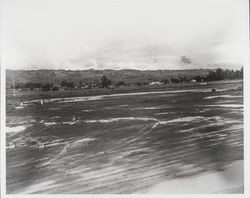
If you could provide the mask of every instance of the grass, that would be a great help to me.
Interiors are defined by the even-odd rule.
[[[191,83],[173,84],[169,84],[157,86],[130,86],[118,88],[111,89],[103,88],[98,88],[79,90],[80,89],[72,90],[68,90],[48,92],[38,91],[16,91],[16,97],[13,93],[13,90],[9,89],[6,90],[6,98],[7,110],[13,108],[21,103],[21,102],[26,101],[38,99],[60,98],[73,97],[86,96],[105,95],[119,93],[129,93],[136,92],[155,91],[170,90],[193,89],[204,89],[209,88],[212,90],[215,86],[219,89],[231,88],[235,89],[238,86],[242,87],[242,80],[233,80],[229,81],[219,81],[209,82],[205,85],[201,85],[200,83]]]

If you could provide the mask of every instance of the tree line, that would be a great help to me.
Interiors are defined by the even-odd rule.
[[[78,84],[64,80],[60,83],[60,87],[56,86],[52,83],[37,83],[29,82],[25,83],[19,82],[11,85],[11,88],[19,89],[23,89],[36,90],[34,89],[45,91],[57,91],[61,89],[87,88],[91,88],[95,87],[104,88],[119,87],[132,85],[127,83],[123,81],[119,81],[115,83],[112,83],[111,78],[110,80],[107,76],[103,75],[101,79],[99,81],[91,82],[84,82],[80,81]],[[239,79],[243,79],[243,68],[242,66],[240,70],[230,70],[228,69],[224,70],[220,68],[219,68],[214,71],[209,71],[209,72],[207,76],[200,76],[198,75],[191,77],[184,76],[172,77],[159,80],[160,84],[177,83],[200,82],[213,81],[228,80]],[[150,85],[150,82],[136,82],[131,84],[137,86],[145,86]]]
[[[240,70],[230,70],[228,69],[224,70],[220,68],[216,69],[216,71],[210,71],[206,78],[207,81],[211,81],[228,80],[239,79],[243,79],[243,68],[242,66]]]

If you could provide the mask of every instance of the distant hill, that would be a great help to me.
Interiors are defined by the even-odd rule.
[[[84,82],[99,81],[104,74],[113,82],[124,81],[125,83],[148,82],[153,81],[157,81],[168,78],[180,76],[192,77],[198,75],[202,76],[206,76],[211,70],[205,69],[181,70],[144,70],[146,71],[125,69],[121,70],[111,70],[106,70],[6,70],[6,86],[9,88],[14,78],[15,83],[20,82],[24,83],[29,82],[38,82],[45,83],[49,82],[55,84],[53,85],[58,85],[64,80],[76,83],[78,84],[80,81]]]

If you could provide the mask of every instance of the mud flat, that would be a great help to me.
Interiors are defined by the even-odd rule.
[[[244,188],[242,164],[243,160],[243,97],[237,97],[243,95],[242,90],[230,90],[230,86],[225,88],[220,85],[213,85],[214,89],[222,91],[211,92],[206,89],[202,90],[194,85],[188,92],[186,89],[168,92],[169,90],[154,92],[121,94],[102,97],[96,96],[89,100],[85,97],[58,99],[46,102],[42,105],[28,105],[21,109],[11,109],[7,110],[6,131],[6,181],[8,194],[58,194],[62,193],[79,194],[97,194],[101,193],[122,194],[128,194],[141,192],[148,193],[199,193],[242,192]],[[193,186],[200,186],[195,190]]]

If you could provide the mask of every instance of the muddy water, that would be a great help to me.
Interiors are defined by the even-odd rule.
[[[158,183],[178,178],[185,178],[207,172],[223,170],[234,161],[243,159],[243,97],[236,97],[235,93],[227,91],[218,92],[214,93],[196,90],[192,91],[164,92],[141,94],[121,94],[114,97],[104,97],[100,100],[77,100],[69,99],[62,101],[52,101],[41,105],[24,106],[26,107],[7,114],[7,193],[133,193],[140,192]]]

